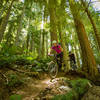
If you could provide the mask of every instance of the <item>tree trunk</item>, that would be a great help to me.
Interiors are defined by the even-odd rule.
[[[12,1],[8,9],[7,13],[5,17],[2,21],[1,25],[0,26],[0,43],[2,40],[4,35],[5,29],[6,31],[6,26],[7,26],[10,15],[11,9],[13,5],[14,0],[12,0]]]
[[[98,72],[96,62],[91,48],[89,42],[88,38],[86,34],[85,28],[80,18],[79,12],[76,7],[75,1],[73,0],[69,0],[70,8],[73,16],[76,29],[80,45],[81,46],[82,56],[83,70],[91,76],[91,78],[94,78],[97,74],[98,76]]]
[[[64,63],[66,66],[66,71],[68,72],[70,68],[70,64],[68,62],[68,53],[67,48],[65,44],[64,35],[64,33],[60,32],[61,40],[61,44],[63,48],[63,59]]]
[[[30,51],[33,52],[34,50],[34,41],[33,32],[32,34],[30,44]]]
[[[48,57],[48,34],[46,34],[46,57]]]
[[[75,33],[73,31],[72,35],[73,45],[72,46],[74,47],[74,51],[76,56],[76,59],[78,67],[80,67],[80,60],[77,47],[76,48],[77,44],[76,37],[75,38]]]
[[[0,13],[0,19],[2,15],[7,6],[7,2],[6,2]]]
[[[28,33],[27,32],[27,36],[26,45],[27,50],[26,55],[28,53],[29,49],[29,43],[30,37]]]
[[[84,5],[85,11],[86,12],[89,19],[92,25],[95,35],[99,48],[100,50],[100,34],[93,19],[90,12],[86,6],[86,3],[82,0],[81,0],[83,7]]]
[[[22,20],[24,16],[25,8],[26,7],[25,2],[23,8],[21,15],[18,17],[20,17],[19,20],[17,31],[15,44],[17,45],[15,46],[19,46],[20,39],[19,38],[21,33],[22,27]]]
[[[42,36],[42,58],[46,57],[45,56],[45,44],[44,46],[45,40],[45,36],[44,31],[43,29]]]
[[[66,72],[68,72],[70,68],[70,64],[68,62],[68,53],[67,48],[65,44],[65,42],[64,35],[66,34],[61,31],[62,30],[61,26],[62,28],[62,25],[59,21],[58,28],[60,38],[60,42],[63,49],[63,59],[64,63],[66,66]],[[60,18],[59,17],[59,19],[60,19]]]
[[[76,59],[78,67],[82,66],[80,64],[80,60],[77,48],[76,47],[75,45],[74,47],[75,49]]]
[[[42,56],[42,32],[41,30],[40,37],[40,45],[38,51],[38,57],[41,58]]]
[[[13,23],[10,23],[9,29],[6,35],[6,44],[10,45],[13,37],[12,34],[13,29],[14,27]]]
[[[50,27],[51,39],[51,43],[52,45],[52,41],[55,40],[57,41],[57,32],[56,19],[55,9],[55,5],[54,1],[56,0],[49,0],[49,6],[50,20]]]

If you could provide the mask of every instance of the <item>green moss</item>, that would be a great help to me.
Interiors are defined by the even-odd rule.
[[[22,96],[20,95],[15,94],[10,96],[10,100],[22,100]]]
[[[71,90],[71,91],[63,95],[57,95],[51,100],[78,100],[78,94],[73,90]]]
[[[73,90],[75,90],[79,95],[83,95],[88,89],[89,87],[88,82],[89,84],[89,80],[85,79],[79,79],[77,80],[72,80],[71,83]]]
[[[14,74],[11,74],[7,77],[9,77],[9,81],[7,85],[7,86],[11,87],[15,87],[23,84],[25,82],[23,80],[18,77],[18,76]]]

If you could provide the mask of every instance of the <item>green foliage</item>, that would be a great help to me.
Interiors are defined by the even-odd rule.
[[[23,84],[25,82],[23,80],[18,77],[18,76],[14,74],[10,74],[8,77],[10,78],[8,78],[9,80],[7,86],[11,87],[15,87]]]
[[[19,65],[28,65],[32,64],[32,59],[33,61],[32,57],[21,55],[23,56],[18,56],[16,60],[16,64]]]
[[[33,62],[34,66],[32,67],[31,71],[44,71],[42,72],[48,71],[48,67],[47,63],[50,62],[50,59],[39,59],[41,60],[36,60]]]
[[[10,96],[10,100],[22,100],[22,96],[20,95],[15,94]]]
[[[15,62],[16,60],[16,56],[12,56],[10,57],[1,55],[0,58],[0,67],[3,67],[8,66]]]
[[[20,47],[12,46],[14,45],[1,44],[2,48],[0,54],[1,55],[7,56],[11,56],[17,54],[21,54],[22,53],[22,49]]]
[[[52,100],[78,100],[78,96],[76,92],[73,90],[71,90],[71,91],[63,95],[59,95],[55,96]]]
[[[0,67],[10,66],[11,64],[24,65],[29,65],[33,64],[34,57],[30,56],[22,55],[18,55],[6,56],[0,55]]]
[[[72,80],[71,83],[72,87],[80,96],[84,94],[88,89],[89,88],[89,84],[88,84],[90,81],[86,79],[80,79],[76,80]]]

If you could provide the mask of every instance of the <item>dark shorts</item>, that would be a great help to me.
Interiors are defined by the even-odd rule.
[[[57,64],[61,67],[63,60],[63,52],[59,53],[61,54],[57,54],[57,59],[58,57],[57,61]]]

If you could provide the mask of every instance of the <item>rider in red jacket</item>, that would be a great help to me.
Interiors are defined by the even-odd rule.
[[[56,40],[55,40],[51,43],[54,45],[52,45],[50,53],[52,53],[54,51],[56,54],[57,58],[61,58],[60,59],[60,64],[58,59],[57,59],[57,63],[61,69],[62,65],[63,55],[63,47],[62,49],[61,45],[58,44]]]

